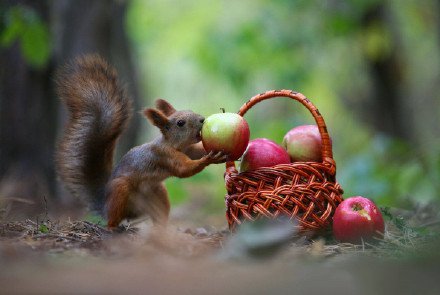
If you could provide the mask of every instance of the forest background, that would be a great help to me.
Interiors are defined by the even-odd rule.
[[[179,109],[191,109],[206,116],[221,111],[236,112],[245,101],[255,94],[273,89],[293,89],[306,95],[319,109],[325,118],[333,143],[333,151],[337,166],[337,178],[345,192],[345,197],[360,195],[373,199],[379,206],[406,208],[440,201],[440,16],[440,2],[433,0],[290,1],[286,0],[200,1],[149,0],[115,1],[13,1],[3,0],[0,4],[0,208],[3,219],[17,219],[34,216],[49,208],[49,213],[59,214],[60,210],[69,211],[77,205],[56,180],[53,163],[54,148],[66,121],[65,110],[54,93],[54,74],[57,68],[78,55],[97,52],[114,64],[135,102],[136,111],[153,104],[154,98],[161,97],[170,101]],[[224,225],[224,165],[212,165],[191,179],[172,178],[166,181],[175,217],[180,214],[206,224]],[[275,99],[256,105],[246,116],[251,129],[251,138],[266,137],[280,143],[284,134],[294,126],[314,123],[312,116],[298,103],[285,99]],[[121,140],[116,160],[131,147],[151,139],[159,133],[136,112],[128,131]]]

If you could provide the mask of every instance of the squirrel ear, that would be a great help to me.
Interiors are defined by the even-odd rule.
[[[163,131],[169,128],[169,121],[168,119],[162,112],[152,108],[148,108],[143,111],[143,113],[151,123]]]
[[[157,109],[167,116],[169,116],[173,114],[176,110],[170,103],[163,99],[157,99],[155,103]]]

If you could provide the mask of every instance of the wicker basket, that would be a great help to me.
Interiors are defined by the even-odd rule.
[[[253,221],[263,217],[274,219],[285,215],[291,220],[296,220],[300,232],[316,232],[325,228],[330,224],[331,218],[337,206],[342,200],[343,191],[335,179],[336,171],[336,166],[333,158],[331,142],[324,120],[318,110],[305,96],[300,93],[289,90],[273,90],[254,96],[241,107],[238,114],[244,116],[246,112],[256,104],[264,100],[276,97],[289,97],[302,103],[311,113],[315,119],[322,138],[322,162],[298,162],[238,173],[234,162],[226,162],[225,180],[227,192],[225,199],[227,208],[226,215],[229,227],[232,231],[245,220]]]

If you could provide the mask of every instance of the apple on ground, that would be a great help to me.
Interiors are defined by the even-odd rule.
[[[219,114],[214,114],[205,119],[201,133],[203,146],[207,152],[214,151],[222,151],[228,156],[227,161],[234,161],[241,157],[247,146],[249,141],[250,133],[248,124],[243,117],[235,113],[217,113]]]
[[[366,241],[370,242],[383,237],[384,229],[384,221],[381,212],[374,203],[370,200],[361,196],[356,196],[344,200],[337,208],[333,217],[333,234],[336,239],[341,242],[348,242],[356,244]]]
[[[291,158],[292,162],[302,161],[303,162],[313,161],[314,162],[322,162],[322,142],[320,133],[318,127],[315,125],[302,125],[296,127],[292,129],[284,136],[282,144],[287,151]]]
[[[248,146],[242,158],[240,168],[240,172],[248,171],[257,169],[263,167],[271,167],[280,164],[286,164],[290,163],[290,158],[286,150],[273,141],[265,138],[259,138],[250,141]]]

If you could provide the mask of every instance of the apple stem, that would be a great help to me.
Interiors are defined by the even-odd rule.
[[[221,113],[225,113],[225,108],[220,108],[220,110],[223,112]]]
[[[359,211],[363,209],[363,208],[360,204],[356,203],[355,203],[352,208],[354,211]]]

